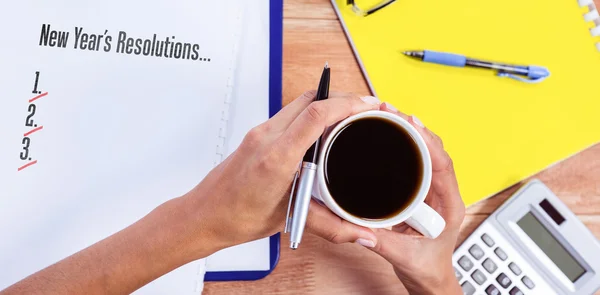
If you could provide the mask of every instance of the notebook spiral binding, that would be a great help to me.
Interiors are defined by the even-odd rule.
[[[242,10],[238,7],[236,14],[233,20],[237,29],[234,34],[235,41],[232,50],[231,55],[232,57],[229,64],[229,77],[226,84],[227,91],[223,101],[223,108],[221,112],[221,120],[217,137],[217,142],[215,156],[213,163],[213,167],[215,167],[223,161],[227,153],[228,124],[230,117],[230,112],[233,94],[235,65],[238,57],[239,45],[241,38],[242,14]],[[195,283],[195,292],[198,294],[203,291],[206,265],[206,260],[204,260],[199,264],[197,266],[197,272],[198,278]]]
[[[241,37],[240,34],[240,28],[242,23],[241,16],[241,10],[238,10],[234,20],[238,29],[235,34],[236,41],[233,46],[231,56],[233,56],[230,62],[229,69],[229,77],[226,85],[227,91],[223,103],[223,108],[221,112],[221,122],[219,128],[215,157],[213,164],[214,168],[223,161],[227,153],[228,122],[229,120],[232,101],[234,82],[234,69],[238,53],[239,42]]]
[[[593,22],[595,25],[595,27],[589,29],[592,36],[596,37],[600,37],[600,15],[595,5],[593,0],[578,0],[579,6],[582,7],[586,7],[590,10],[583,15],[585,22]],[[599,52],[600,50],[600,40],[595,44]]]

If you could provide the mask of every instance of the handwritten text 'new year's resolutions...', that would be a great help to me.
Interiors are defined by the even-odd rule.
[[[200,46],[197,44],[177,41],[175,36],[160,37],[153,33],[152,38],[139,38],[133,37],[122,31],[117,32],[114,37],[107,29],[100,33],[87,31],[82,27],[74,27],[73,31],[54,30],[50,24],[42,24],[39,42],[39,46],[62,48],[71,48],[76,50],[80,50],[102,52],[115,52],[121,54],[149,56],[150,57],[189,60],[195,61],[210,62],[211,58],[200,55]]]

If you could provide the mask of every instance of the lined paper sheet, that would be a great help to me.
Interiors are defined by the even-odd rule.
[[[142,217],[163,202],[186,193],[204,177],[214,164],[226,98],[231,91],[231,81],[237,56],[236,45],[240,36],[238,1],[201,1],[183,0],[150,2],[138,0],[124,1],[109,0],[100,2],[65,0],[52,2],[25,0],[10,3],[10,9],[0,9],[0,34],[5,41],[0,48],[0,135],[0,237],[0,266],[0,290],[5,287],[118,231]],[[195,261],[160,278],[137,292],[145,294],[198,294],[202,287],[204,261]]]

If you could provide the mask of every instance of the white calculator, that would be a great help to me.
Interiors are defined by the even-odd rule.
[[[551,190],[538,180],[531,180],[515,193],[480,225],[453,253],[453,263],[455,274],[465,294],[469,295],[476,294],[485,295],[508,294],[512,295],[593,294],[600,286],[600,243],[585,226]]]

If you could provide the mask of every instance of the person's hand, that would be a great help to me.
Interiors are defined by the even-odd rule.
[[[53,293],[128,294],[160,276],[180,266],[228,247],[272,235],[283,228],[288,197],[293,176],[304,154],[327,127],[356,113],[380,108],[380,102],[374,97],[357,98],[351,95],[331,93],[330,99],[313,103],[315,92],[308,92],[284,108],[271,119],[251,130],[237,149],[222,163],[215,168],[194,188],[182,196],[163,203],[138,221],[118,232],[24,279],[1,292],[5,294],[28,294],[43,290]],[[381,230],[373,231],[343,221],[325,208],[312,203],[306,229],[336,242],[356,242],[369,247],[392,263],[396,272],[410,291],[419,294],[447,294],[459,283],[449,284],[453,278],[450,260],[464,211],[454,176],[451,163],[438,138],[424,128],[417,126],[431,150],[434,172],[432,189],[426,201],[446,219],[447,227],[440,237],[431,241],[400,225],[393,231]],[[441,292],[431,286],[446,288]]]
[[[188,235],[190,240],[185,242],[192,245],[190,255],[201,255],[209,238],[212,251],[269,236],[283,230],[289,194],[294,175],[307,149],[314,143],[327,127],[353,114],[379,108],[379,101],[372,97],[361,98],[349,94],[331,93],[328,99],[314,103],[315,91],[310,91],[293,101],[270,119],[249,131],[240,145],[228,158],[209,173],[201,183],[181,198],[187,215],[196,218],[187,224],[198,227],[197,233]],[[356,234],[367,239],[373,237],[373,232],[367,229],[358,229]]]
[[[395,272],[408,290],[415,294],[462,294],[452,267],[452,255],[455,248],[459,232],[465,213],[465,207],[461,198],[451,158],[444,149],[442,141],[439,137],[429,130],[414,116],[408,117],[392,108],[387,104],[383,104],[383,109],[397,114],[405,118],[417,129],[424,139],[431,154],[433,174],[431,188],[425,201],[446,220],[446,227],[440,236],[435,239],[426,238],[416,231],[404,224],[396,226],[391,230],[381,229],[376,230],[378,242],[373,250],[389,261],[394,267]]]
[[[283,229],[288,196],[294,174],[307,149],[321,136],[325,128],[353,114],[379,108],[380,102],[374,97],[359,98],[351,95],[331,93],[329,99],[313,103],[315,91],[306,93],[285,107],[272,118],[251,130],[237,149],[224,161],[210,172],[198,185],[182,196],[167,201],[136,222],[116,233],[20,281],[0,293],[5,294],[32,294],[44,289],[47,293],[92,294],[129,294],[151,281],[176,268],[225,248],[272,235]],[[360,228],[354,231],[355,238],[374,239],[374,232]]]
[[[452,160],[444,149],[442,141],[439,137],[429,130],[414,116],[409,117],[398,111],[388,103],[381,104],[381,110],[392,112],[406,119],[417,129],[424,139],[431,154],[433,175],[431,187],[425,202],[440,214],[446,220],[446,226],[443,232],[435,239],[430,239],[423,236],[418,232],[403,223],[390,229],[374,229],[375,239],[361,239],[356,241],[357,234],[365,229],[352,224],[336,216],[325,208],[312,203],[308,221],[310,231],[335,243],[357,242],[382,256],[392,264],[396,274],[411,294],[463,294],[455,277],[452,265],[452,255],[456,245],[460,227],[464,217],[465,209],[458,187]],[[391,185],[383,183],[375,185]]]

